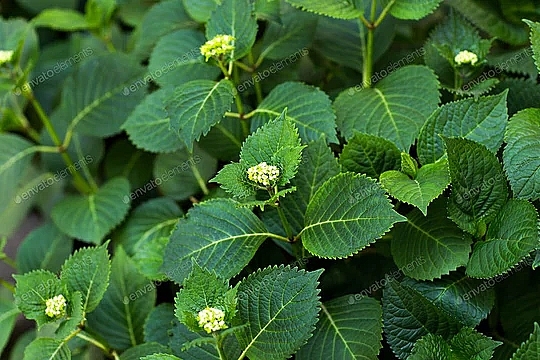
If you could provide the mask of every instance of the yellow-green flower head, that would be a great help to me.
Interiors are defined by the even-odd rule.
[[[66,305],[66,300],[64,296],[61,294],[47,300],[46,301],[46,308],[45,312],[47,316],[53,318],[57,317],[61,317],[65,315]]]
[[[228,328],[224,320],[225,314],[222,310],[215,308],[206,307],[206,308],[200,311],[199,312],[196,318],[198,322],[200,327],[201,327],[208,333]]]
[[[205,56],[205,62],[211,57],[217,57],[223,55],[227,55],[231,53],[235,48],[234,43],[235,37],[228,35],[216,35],[213,39],[209,40],[204,44],[200,48],[201,54]]]
[[[0,50],[0,65],[1,65],[8,62],[12,59],[13,53],[13,51],[9,50]]]
[[[275,166],[269,165],[265,162],[263,162],[255,166],[251,167],[247,170],[248,179],[259,184],[259,185],[268,186],[278,178],[280,173],[279,169]]]
[[[455,57],[454,60],[458,66],[459,65],[470,63],[471,65],[475,65],[478,61],[478,56],[474,53],[467,50],[462,50],[464,51],[460,51]]]

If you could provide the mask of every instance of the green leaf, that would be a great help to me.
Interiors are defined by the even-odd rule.
[[[154,178],[151,182],[133,192],[135,195],[144,194],[159,186],[159,190],[165,195],[175,200],[184,200],[195,194],[200,193],[202,184],[206,184],[211,177],[215,174],[217,167],[217,160],[206,153],[195,144],[191,155],[186,148],[170,154],[162,154],[158,155],[155,161],[153,170]]]
[[[162,354],[168,353],[171,351],[168,347],[161,344],[152,342],[141,344],[128,349],[120,355],[120,360],[139,360],[148,356],[158,353],[164,353]]]
[[[410,178],[414,179],[417,177],[418,171],[418,164],[416,160],[410,155],[407,153],[402,152],[400,155],[401,159],[401,163],[400,172],[406,175]],[[449,178],[448,181],[449,183]]]
[[[183,211],[179,207],[174,201],[168,198],[154,198],[138,206],[129,217],[119,234],[118,239],[128,255],[133,256],[147,243],[151,243],[162,237],[168,237],[171,233],[179,219],[183,215]]]
[[[334,106],[337,117],[338,128],[347,141],[351,139],[356,131],[378,136],[394,142],[401,151],[408,152],[410,147],[414,142],[427,118],[436,108],[439,101],[438,82],[436,77],[430,69],[424,66],[411,65],[401,68],[383,79],[372,88],[364,88],[357,92],[352,88],[342,93],[335,99]],[[413,88],[409,87],[411,83],[418,84]],[[413,102],[415,107],[410,107]]]
[[[152,309],[152,310],[148,316],[144,325],[144,342],[156,342],[166,346],[168,346],[170,338],[168,333],[172,328],[172,324],[175,319],[174,310],[174,306],[169,303],[162,303]]]
[[[120,245],[117,249],[112,261],[110,283],[101,302],[95,310],[88,315],[88,327],[106,339],[111,347],[120,351],[136,345],[142,343],[144,338],[143,331],[145,321],[154,306],[156,295],[156,286],[139,273],[133,261],[128,257]]]
[[[25,9],[33,14],[37,14],[42,11],[46,9],[51,7],[60,8],[69,8],[73,9],[77,6],[77,2],[74,0],[50,0],[44,3],[39,2],[35,2],[32,0],[17,0],[16,3]]]
[[[390,14],[395,17],[401,19],[414,20],[418,20],[428,15],[434,11],[438,7],[442,0],[396,0],[390,9]]]
[[[109,284],[110,266],[109,255],[107,249],[108,242],[99,247],[90,247],[81,249],[75,252],[64,264],[61,271],[61,280],[66,286],[69,292],[81,291],[83,302],[83,313],[89,313],[97,307],[103,296]]]
[[[472,239],[447,218],[446,200],[442,198],[433,203],[429,208],[429,212],[426,217],[417,209],[410,212],[406,223],[397,224],[392,230],[391,249],[394,261],[404,274],[413,278],[423,280],[432,280],[467,264],[471,247]],[[421,260],[422,264],[416,264]]]
[[[322,269],[312,272],[308,272],[294,268],[279,266],[281,267],[268,267],[251,274],[239,284],[238,310],[240,319],[249,325],[235,334],[243,351],[242,355],[247,355],[251,360],[276,359],[288,358],[305,343],[312,333],[316,323],[320,305],[317,286]]]
[[[54,222],[58,228],[68,235],[89,243],[100,244],[104,237],[117,225],[123,220],[129,209],[129,182],[124,178],[118,177],[110,180],[101,187],[96,193],[86,196],[69,196],[57,203],[54,207],[51,215]]]
[[[242,127],[244,123],[235,118],[226,117],[218,124],[212,128],[207,135],[201,138],[198,144],[203,150],[215,158],[226,162],[238,160],[243,140],[245,137]]]
[[[31,22],[35,27],[45,27],[61,31],[68,31],[85,30],[90,28],[93,26],[87,20],[84,15],[77,11],[69,9],[53,8],[49,8],[39,13],[39,15],[33,18]]]
[[[384,328],[387,340],[393,352],[401,359],[407,358],[411,351],[414,343],[423,336],[429,334],[439,335],[446,339],[458,332],[461,326],[458,321],[441,310],[417,291],[410,287],[403,285],[396,281],[391,281],[384,290],[382,299]]]
[[[232,35],[235,39],[234,44],[235,48],[232,52],[230,56],[232,60],[236,60],[245,56],[251,49],[254,43],[257,32],[257,21],[254,13],[252,0],[222,0],[221,4],[213,11],[206,25],[206,38],[209,40],[218,35]]]
[[[503,153],[504,168],[509,180],[514,196],[519,198],[535,200],[540,198],[540,163],[538,156],[540,149],[540,109],[527,109],[518,113],[511,118],[505,136],[506,146]]]
[[[498,210],[497,215],[490,225],[487,232],[485,241],[476,242],[467,267],[467,274],[472,277],[479,278],[490,278],[504,273],[508,271],[536,248],[537,248],[540,236],[540,224],[537,210],[532,204],[525,200],[510,199],[503,207]]]
[[[63,295],[67,299],[68,297],[66,289],[56,275],[48,271],[42,270],[37,270],[23,275],[13,275],[16,281],[15,296],[15,303],[19,309],[27,319],[36,320],[38,327],[40,327],[44,324],[56,320],[47,316],[45,312],[46,308],[46,301],[51,298],[58,295]]]
[[[172,97],[165,100],[167,109],[170,119],[170,125],[172,130],[176,132],[187,148],[191,153],[193,150],[193,142],[199,139],[201,135],[206,135],[212,126],[218,123],[223,117],[226,112],[231,110],[234,94],[234,87],[231,81],[224,79],[218,82],[208,80],[197,80],[186,83],[181,86],[176,88]]]
[[[136,107],[121,127],[126,131],[132,143],[139,148],[152,152],[161,153],[173,152],[182,148],[183,145],[174,132],[170,130],[170,119],[165,107],[165,100],[173,96],[174,90],[171,86],[156,91],[147,96]]]
[[[260,56],[264,58],[276,60],[286,58],[298,50],[307,48],[312,42],[317,23],[317,16],[293,8],[283,7],[281,11],[280,22],[270,22],[268,27],[264,34],[262,41],[263,50]]]
[[[466,327],[461,329],[459,333],[453,337],[450,343],[455,356],[461,359],[487,360],[492,359],[494,349],[502,344],[503,342],[495,341],[471,328]]]
[[[184,7],[183,1],[173,0],[167,0],[155,4],[145,14],[139,28],[139,36],[135,45],[134,54],[137,58],[145,58],[151,53],[152,49],[159,39],[165,35],[178,29],[192,28],[196,28],[200,25],[191,19]]]
[[[540,358],[540,328],[539,324],[535,322],[534,325],[534,330],[527,341],[523,343],[520,347],[512,357],[511,360],[532,360]]]
[[[313,13],[343,19],[352,19],[360,17],[364,11],[363,0],[348,0],[344,1],[336,0],[320,0],[316,1],[302,0],[285,0],[294,6]]]
[[[485,145],[491,152],[496,153],[502,143],[508,119],[506,101],[508,92],[504,91],[500,94],[492,96],[481,97],[477,100],[469,98],[445,104],[434,111],[424,125],[419,137],[417,150],[419,159],[422,164],[427,164],[435,162],[445,154],[442,138],[438,135],[450,137],[463,137]]]
[[[0,188],[0,212],[5,209],[16,196],[18,188],[18,181],[26,168],[30,166],[31,159],[28,155],[34,152],[31,148],[32,144],[18,135],[6,133],[7,134],[0,134],[0,182],[2,185]]]
[[[500,210],[507,200],[508,191],[502,167],[495,155],[484,146],[471,140],[459,138],[443,138],[446,145],[452,185],[452,192],[449,204],[449,214],[453,221],[464,230],[474,235],[482,235],[485,231],[485,226]]]
[[[68,303],[67,314],[66,319],[62,321],[55,333],[55,338],[59,340],[63,340],[75,331],[76,331],[78,327],[85,319],[84,311],[83,306],[83,298],[81,292],[77,291],[71,294],[70,303]]]
[[[187,13],[195,20],[200,23],[204,23],[208,21],[212,13],[221,2],[221,0],[182,0]]]
[[[300,136],[305,143],[316,140],[323,136],[326,138],[328,143],[338,143],[335,127],[335,117],[330,100],[327,94],[315,87],[298,82],[284,82],[273,89],[258,106],[252,121],[252,131],[263,124],[280,115],[284,108],[287,108],[287,118],[291,120],[298,129]]]
[[[0,328],[3,330],[0,334],[0,354],[1,354],[9,340],[12,332],[15,326],[16,321],[17,317],[20,313],[14,302],[10,299],[9,300],[2,297],[0,297]]]
[[[188,277],[184,280],[182,289],[176,294],[175,301],[175,315],[178,320],[189,328],[192,332],[199,332],[203,331],[196,318],[199,312],[209,307],[219,309],[225,313],[224,321],[226,326],[230,327],[236,312],[236,288],[230,289],[227,281],[219,277],[214,273],[202,268],[194,262],[192,271]]]
[[[401,164],[400,151],[391,141],[372,135],[356,132],[344,147],[339,159],[340,163],[345,171],[349,171],[363,174],[376,179],[385,171],[399,169]]]
[[[431,334],[427,334],[420,339],[415,343],[410,356],[407,357],[408,360],[429,360],[433,359],[442,360],[453,360],[452,351],[450,347],[441,336]]]
[[[247,174],[248,169],[264,162],[279,169],[279,174],[275,182],[275,186],[286,186],[296,174],[301,158],[302,148],[297,129],[284,110],[280,116],[262,126],[245,140],[240,153],[240,162],[226,165],[211,181],[220,183],[225,190],[240,198],[255,195],[256,189],[263,186],[248,179]]]
[[[322,312],[314,333],[306,345],[302,347],[295,356],[299,360],[321,360],[350,359],[354,360],[359,358],[376,359],[381,347],[382,333],[382,308],[377,300],[370,298],[364,298],[352,305],[347,300],[349,296],[344,296],[321,304]]]
[[[130,187],[132,190],[143,186],[152,179],[152,168],[147,164],[153,163],[155,158],[154,154],[138,149],[127,139],[122,138],[114,142],[111,146],[107,148],[107,152],[103,164],[105,178],[113,178],[118,176],[125,177],[130,183]],[[128,202],[126,198],[124,202]]]
[[[314,194],[323,183],[340,172],[340,168],[331,150],[327,145],[325,139],[321,137],[319,140],[309,143],[307,147],[303,152],[302,157],[301,164],[296,175],[291,181],[291,186],[296,187],[296,191],[279,200],[282,209],[292,229],[294,235],[301,232],[304,226],[304,216],[309,203]],[[285,236],[286,234],[282,227],[277,210],[268,209],[261,214],[263,219],[267,224],[269,218],[274,219],[274,223],[278,224],[278,232]]]
[[[390,229],[394,223],[407,220],[394,211],[383,190],[375,181],[367,177],[350,173],[343,173],[335,176],[326,181],[315,193],[308,204],[305,216],[305,225],[298,237],[302,236],[302,243],[309,252],[320,257],[329,258],[340,258],[347,257],[359,251],[380,237]]]
[[[256,15],[258,20],[260,19],[280,23],[280,2],[276,1],[268,0],[255,0],[254,9]]]
[[[208,79],[213,80],[221,73],[218,67],[206,63],[203,56],[200,51],[200,47],[206,42],[204,35],[201,32],[189,29],[180,29],[162,37],[155,46],[150,58],[148,66],[148,70],[153,80],[162,87],[169,86],[180,86],[188,81]]]
[[[432,281],[423,281],[407,280],[406,285],[416,290],[441,310],[461,323],[466,326],[475,327],[484,319],[488,316],[492,309],[495,301],[495,290],[489,285],[495,285],[470,278],[460,271],[459,271]],[[479,294],[482,296],[475,296]]]
[[[73,247],[73,240],[64,234],[51,222],[46,222],[45,224],[37,228],[28,234],[22,243],[19,245],[16,258],[17,268],[20,273],[24,273],[38,269],[44,269],[53,272],[57,272],[61,267],[65,259],[71,254]]]
[[[56,113],[65,123],[69,123],[78,133],[88,135],[100,137],[106,137],[120,132],[120,128],[134,108],[141,102],[146,93],[142,67],[130,56],[118,52],[113,54],[98,55],[88,58],[77,67],[63,85],[61,105]]]
[[[111,19],[114,12],[117,6],[117,1],[123,1],[121,0],[88,0],[85,5],[85,13],[87,21],[91,24],[92,27],[103,28],[110,26]]]
[[[152,354],[154,355],[149,355],[142,358],[140,359],[143,360],[181,360],[181,359],[173,355],[165,354]]]
[[[530,28],[530,36],[531,48],[533,51],[533,57],[535,61],[536,66],[540,71],[540,23],[527,20],[523,20]]]
[[[382,173],[380,177],[380,183],[392,196],[399,200],[415,206],[422,211],[423,215],[427,215],[427,209],[429,204],[443,192],[450,183],[450,178],[447,159],[443,158],[435,163],[422,166],[417,173],[416,178],[412,179],[402,172],[393,170]]]
[[[24,360],[71,360],[71,352],[69,348],[65,342],[57,340],[50,338],[38,338],[31,342],[26,348],[24,352]]]
[[[248,209],[238,207],[238,203],[229,199],[214,199],[197,204],[189,210],[187,216],[179,221],[166,248],[162,270],[171,279],[181,284],[185,278],[192,270],[192,259],[196,260],[199,265],[217,273],[224,278],[228,279],[237,274],[244,268],[251,259],[260,245],[270,234],[267,233],[263,223]]]
[[[490,4],[479,1],[467,0],[447,0],[448,5],[452,6],[456,10],[460,12],[467,18],[482,30],[486,32],[492,36],[512,45],[523,45],[527,43],[527,28],[523,24],[510,22],[501,16],[499,9],[489,6]]]

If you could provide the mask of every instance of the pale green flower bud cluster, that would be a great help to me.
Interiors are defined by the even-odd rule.
[[[66,300],[64,296],[61,294],[47,300],[46,301],[46,308],[45,312],[47,316],[52,318],[56,317],[60,317],[64,315],[65,315],[66,305]]]
[[[230,35],[216,35],[213,39],[209,40],[204,44],[200,48],[201,54],[205,56],[207,62],[210,57],[217,57],[223,55],[227,55],[232,52],[236,48],[233,44],[235,38]]]
[[[201,327],[208,333],[228,328],[224,320],[225,314],[221,309],[207,307],[199,312],[196,318],[198,322],[200,327]]]
[[[0,50],[0,65],[1,65],[10,61],[11,61],[13,55],[13,51],[9,50],[10,51],[4,50]]]
[[[259,184],[264,186],[268,186],[279,177],[280,173],[279,169],[275,166],[269,165],[265,162],[264,162],[252,167],[247,170],[248,179]]]
[[[470,63],[471,65],[475,65],[478,61],[478,56],[474,53],[467,50],[462,50],[464,51],[460,51],[455,57],[454,60],[458,66],[459,65]]]

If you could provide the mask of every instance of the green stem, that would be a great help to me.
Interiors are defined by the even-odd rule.
[[[284,213],[282,208],[278,204],[277,209],[278,213],[281,221],[283,225],[289,241],[292,241],[293,238],[292,229],[289,222],[286,217]]]
[[[262,233],[257,235],[262,235],[273,238],[277,240],[283,241],[289,243],[292,241],[288,238],[284,237],[283,236],[272,233]]]
[[[214,332],[213,337],[214,337],[216,342],[216,346],[220,360],[226,360],[227,358],[224,352],[223,347],[223,338],[219,335],[215,333]]]
[[[245,64],[239,61],[235,61],[235,65],[247,72],[252,73],[254,72],[254,69],[252,67],[248,66]]]
[[[9,266],[14,269],[17,270],[17,266],[15,260],[14,260],[8,256],[4,254],[6,256],[1,259],[1,260]]]
[[[246,114],[243,114],[231,112],[227,112],[223,115],[225,116],[237,118],[242,119],[248,119],[252,117],[257,113],[256,109]]]
[[[220,68],[226,79],[228,79],[230,78],[230,74],[221,61],[222,60],[216,60],[217,63],[219,68]]]
[[[364,59],[363,74],[362,73],[363,80],[363,87],[367,88],[371,87],[371,80],[373,69],[373,57],[374,39],[374,35],[375,27],[374,25],[376,13],[376,0],[372,0],[371,8],[370,21],[369,26],[367,26],[368,33],[367,36],[367,42],[363,61]]]
[[[36,112],[38,116],[42,122],[54,143],[58,148],[61,155],[66,165],[71,168],[72,166],[75,170],[73,173],[75,187],[82,193],[92,193],[92,188],[80,174],[76,169],[74,164],[70,156],[67,152],[59,138],[49,118],[37,100],[36,100],[31,91],[27,91],[29,92],[24,92],[27,98],[32,105]]]
[[[15,293],[15,288],[12,284],[8,282],[3,279],[0,279],[0,285],[1,285],[13,293]]]
[[[118,355],[117,356],[116,351],[110,348],[101,342],[91,336],[85,332],[81,330],[80,332],[76,333],[76,336],[92,344],[100,349],[107,354],[113,356],[114,360],[118,360],[120,359]]]
[[[194,163],[192,155],[190,155],[189,160],[190,166],[193,173],[200,187],[204,194],[204,195],[208,195],[209,191],[206,185],[206,183],[200,173],[197,167]]]
[[[252,71],[252,75],[251,76],[255,87],[255,91],[257,100],[257,103],[259,104],[261,103],[263,99],[261,86],[259,82],[257,80],[256,82],[254,71]],[[254,68],[257,66],[254,64],[254,60],[252,52],[250,51],[248,55],[248,59]]]
[[[376,28],[379,26],[386,16],[395,2],[397,0],[391,0],[383,10],[377,19],[373,24],[373,27]]]

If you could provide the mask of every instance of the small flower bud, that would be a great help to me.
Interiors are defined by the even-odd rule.
[[[46,308],[45,312],[48,317],[55,318],[61,317],[65,315],[66,305],[66,300],[64,296],[61,294],[47,300],[46,301]]]
[[[1,65],[10,61],[11,61],[13,55],[13,51],[9,50],[0,50],[0,65]]]
[[[235,38],[230,35],[216,35],[213,39],[209,40],[204,44],[200,48],[201,54],[205,56],[205,62],[211,57],[218,57],[222,55],[227,55],[231,53],[235,48],[233,44]]]
[[[269,165],[265,162],[264,162],[252,167],[247,170],[248,179],[254,182],[264,186],[269,186],[273,182],[279,177],[280,173],[279,169],[275,166]]]
[[[200,327],[201,327],[208,333],[228,328],[224,320],[225,314],[222,310],[215,308],[206,307],[205,309],[201,310],[198,314],[196,318],[198,322]]]
[[[478,61],[478,56],[474,53],[467,50],[462,50],[464,51],[460,51],[455,57],[454,60],[458,66],[463,64],[470,63],[471,65],[475,65]]]

